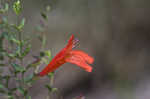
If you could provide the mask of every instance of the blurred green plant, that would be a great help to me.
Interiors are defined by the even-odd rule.
[[[51,51],[49,50],[45,50],[46,42],[46,36],[44,32],[46,28],[46,26],[41,25],[48,20],[47,12],[49,11],[51,7],[47,6],[44,11],[40,13],[42,18],[44,19],[40,25],[39,23],[38,30],[39,34],[37,37],[41,43],[41,47],[38,54],[36,55],[31,55],[34,53],[31,53],[32,46],[31,44],[32,38],[25,35],[23,35],[24,29],[23,29],[26,23],[26,18],[21,18],[21,13],[23,9],[22,4],[22,0],[15,0],[11,1],[5,0],[1,0],[0,3],[1,7],[0,8],[0,15],[1,13],[0,20],[0,95],[1,95],[6,99],[32,99],[32,98],[29,94],[29,88],[31,88],[34,83],[34,82],[38,80],[37,73],[38,73],[39,67],[42,63],[47,64],[48,64],[51,59]],[[57,91],[57,88],[52,88],[53,76],[54,78],[54,73],[53,73],[48,76],[47,76],[50,81],[51,82],[45,85],[44,85],[47,89],[49,93],[53,93],[53,92]],[[17,19],[15,23],[9,23],[8,14],[5,14],[12,10],[14,14],[15,13]],[[33,56],[32,57],[34,60],[27,64],[27,62],[24,62],[25,58],[29,56]],[[11,86],[10,80],[16,83],[14,84],[16,85]],[[8,70],[6,74],[5,70],[4,72],[5,68],[7,68],[6,70]],[[33,59],[28,59],[31,60]],[[30,71],[33,70],[32,72]]]
[[[13,9],[17,16],[18,15],[20,14],[22,9],[21,5],[20,0],[16,0],[18,1],[15,1],[13,5]]]

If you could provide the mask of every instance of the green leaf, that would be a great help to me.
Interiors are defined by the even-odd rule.
[[[7,2],[5,5],[5,11],[8,11],[9,7],[9,4]]]
[[[46,44],[46,36],[44,34],[41,38],[41,35],[39,38],[42,44],[43,49],[44,48]]]
[[[18,15],[19,15],[22,9],[21,10],[21,5],[20,0],[19,0],[15,2],[14,1],[13,8],[13,9],[17,16]]]
[[[13,92],[17,90],[17,88],[14,88],[10,89],[11,92]]]
[[[20,59],[22,58],[21,55],[21,46],[17,46],[16,53],[16,57]]]
[[[23,82],[19,79],[17,78],[16,78],[14,79],[19,83]]]
[[[0,68],[0,74],[4,73],[3,72],[3,69],[5,68]]]
[[[52,92],[55,92],[59,89],[56,88],[52,88]]]
[[[1,63],[0,66],[1,67],[5,66],[6,65]]]
[[[5,10],[4,9],[0,9],[0,13],[5,13]]]
[[[32,99],[31,96],[27,95],[27,99]]]
[[[41,12],[41,17],[42,15],[43,19],[47,20],[48,18],[48,16],[43,12]]]
[[[45,52],[41,51],[43,52],[40,52],[40,57],[44,57],[45,56]]]
[[[46,9],[47,12],[51,10],[51,6],[49,4],[48,6],[47,4]]]
[[[4,13],[8,11],[9,7],[8,3],[5,3],[5,7],[0,9],[0,13]]]
[[[51,59],[51,52],[52,51],[49,50],[45,51],[45,55],[49,58],[50,61]]]
[[[1,83],[0,85],[0,89],[3,89],[4,87]]]
[[[16,72],[16,73],[20,72],[24,72],[25,70],[25,68],[17,64],[13,63],[11,64]]]
[[[8,20],[7,17],[2,17],[2,21],[4,24],[8,24]]]
[[[49,85],[47,83],[45,86],[48,90],[50,92],[55,92],[59,89],[56,88],[53,88]]]
[[[0,60],[4,60],[4,57],[2,53],[0,53]]]
[[[3,79],[3,76],[1,74],[0,77],[0,83]]]
[[[10,81],[10,76],[8,75],[7,75],[3,77],[5,80],[5,85],[8,89],[9,79]]]
[[[8,40],[9,38],[10,37],[8,32],[3,32],[3,37]],[[4,20],[7,24],[7,18],[4,18]]]
[[[4,50],[3,49],[3,43],[4,37],[2,33],[0,36],[0,51]]]
[[[48,64],[49,62],[49,60],[43,57],[42,59],[41,59],[43,63]]]
[[[3,45],[4,37],[3,32],[0,36],[0,60],[3,60],[4,58],[4,53],[5,55]]]
[[[25,18],[23,18],[19,26],[18,27],[19,31],[20,30],[24,27],[25,22]]]
[[[51,51],[50,50],[46,50],[48,51],[40,52],[40,56],[43,63],[44,62],[46,64],[50,63],[48,62],[51,61],[52,57],[51,56]],[[47,57],[44,57],[45,56]]]
[[[10,96],[9,94],[8,99],[14,99],[14,98],[11,94]]]
[[[51,51],[49,50],[45,51],[41,51],[40,53],[40,56],[41,58],[45,56],[47,56],[50,60],[51,56]]]
[[[31,74],[24,79],[25,83],[33,82],[32,81],[32,80],[34,76],[35,75]]]
[[[26,96],[28,92],[27,91],[26,89],[22,87],[19,87],[17,88],[20,93],[25,96]]]
[[[0,93],[3,93],[4,95],[5,91],[0,89]]]
[[[41,26],[36,26],[36,30],[40,32],[43,32],[44,30],[45,29]]]
[[[7,53],[6,56],[8,56],[10,58],[15,58],[17,56],[15,54]]]
[[[41,64],[41,60],[39,59],[37,59],[31,63],[27,66],[27,69],[31,68],[29,67],[34,67],[34,68]]]
[[[46,84],[45,87],[49,90],[47,91],[52,92],[52,87],[50,85]]]
[[[25,94],[25,92],[24,88],[20,87],[18,88],[17,88],[19,92],[23,95]]]
[[[29,43],[22,54],[22,57],[24,57],[29,53],[31,49],[31,45]]]
[[[12,36],[11,41],[17,44],[18,45],[20,45],[21,42],[13,37]]]
[[[4,38],[8,40],[11,44],[14,43],[18,44],[19,46],[20,42],[20,41],[16,39],[16,35],[14,34],[12,33],[14,32],[3,32],[3,34]]]

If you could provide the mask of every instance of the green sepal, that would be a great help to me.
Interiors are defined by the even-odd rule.
[[[10,65],[12,65],[16,73],[21,72],[25,72],[25,68],[17,64],[13,63]]]

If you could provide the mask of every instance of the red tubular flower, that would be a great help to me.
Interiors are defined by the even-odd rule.
[[[67,46],[66,44],[65,48],[62,49],[52,60],[39,74],[39,76],[44,76],[48,74],[49,72],[53,72],[55,70],[63,64],[67,62],[78,65],[78,66],[82,68],[88,72],[91,72],[92,71],[92,67],[89,65],[87,64],[92,64],[94,60],[93,58],[84,52],[79,50],[75,50],[71,49],[74,48],[78,40],[74,39],[74,35],[72,35],[69,40]]]

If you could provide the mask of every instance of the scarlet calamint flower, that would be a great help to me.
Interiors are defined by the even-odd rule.
[[[39,74],[39,76],[44,76],[48,74],[49,72],[53,72],[55,70],[63,64],[68,62],[74,64],[75,64],[82,68],[88,72],[91,72],[92,71],[92,67],[88,64],[92,64],[94,60],[93,58],[86,53],[82,51],[78,50],[73,50],[73,49],[76,45],[78,41],[77,39],[74,39],[74,35],[72,35],[69,40],[67,45],[55,56],[52,60]]]

